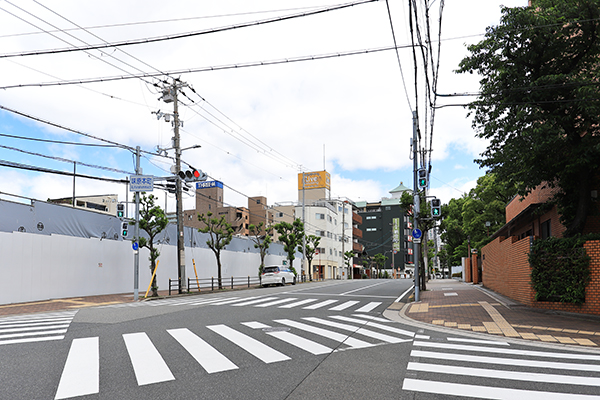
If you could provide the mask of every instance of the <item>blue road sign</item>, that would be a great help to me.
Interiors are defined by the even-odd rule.
[[[419,229],[416,228],[412,230],[412,234],[413,238],[418,239],[420,239],[422,236],[422,231]]]
[[[133,242],[132,245],[133,250],[136,251],[139,249],[139,245],[138,242]]]

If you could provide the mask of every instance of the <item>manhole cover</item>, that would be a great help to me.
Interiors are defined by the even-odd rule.
[[[287,332],[291,329],[287,327],[269,327],[267,328],[263,328],[262,331],[267,332]]]

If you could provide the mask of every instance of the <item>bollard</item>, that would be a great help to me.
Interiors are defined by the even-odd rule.
[[[234,283],[234,279],[232,275],[231,280],[231,289],[233,289]]]
[[[214,291],[214,277],[211,277],[211,291]]]

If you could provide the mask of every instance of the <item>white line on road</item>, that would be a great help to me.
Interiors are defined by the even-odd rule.
[[[99,337],[84,338],[74,339],[72,342],[56,393],[55,400],[98,393],[99,391]]]
[[[346,302],[329,309],[331,311],[341,311],[346,309],[360,302],[358,301],[348,301]]]
[[[290,360],[290,357],[264,344],[253,338],[235,330],[225,325],[214,325],[206,327],[225,338],[264,362],[269,363],[281,361]]]
[[[446,396],[460,396],[484,399],[512,400],[517,399],[540,400],[599,400],[600,396],[588,395],[581,395],[566,393],[559,393],[535,391],[473,385],[468,385],[462,384],[410,379],[406,378],[403,384],[403,390],[416,391],[418,392],[442,394]]]
[[[133,367],[138,385],[143,385],[173,380],[175,379],[173,375],[164,360],[145,332],[125,334],[123,336]]]
[[[361,348],[374,346],[369,343],[358,339],[353,338],[343,334],[302,323],[286,319],[281,319],[273,321],[275,322],[312,333],[325,337],[338,342],[346,344],[351,347],[356,348]]]
[[[381,282],[374,284],[362,287],[340,294],[342,296],[369,288],[380,285],[389,283],[389,281],[384,281],[386,282]]]
[[[329,299],[331,300],[326,300],[319,303],[318,303],[302,308],[305,309],[313,310],[324,307],[330,304],[337,302],[337,300],[333,300]]]
[[[168,330],[166,331],[179,342],[209,374],[219,372],[237,369],[239,368],[226,357],[209,344],[186,328]]]
[[[498,379],[502,379],[532,382],[566,384],[590,386],[600,387],[600,378],[562,375],[512,371],[487,369],[430,364],[414,362],[409,362],[407,368],[409,370],[442,374],[460,375],[465,376]]]
[[[318,299],[307,299],[303,300],[293,303],[278,307],[281,308],[291,308],[306,304],[312,302],[316,301]]]
[[[255,307],[269,307],[287,302],[295,300],[297,300],[297,298],[283,298],[285,299],[281,299],[270,302],[263,304],[256,305]]]
[[[342,316],[333,316],[330,318],[333,318],[344,321],[348,322],[357,323],[361,323],[366,326],[373,327],[390,332],[408,336],[410,337],[414,337],[415,333],[401,329],[373,322],[369,322],[353,318],[346,317]]]
[[[302,319],[312,322],[320,324],[339,329],[348,331],[375,339],[390,343],[398,343],[405,342],[406,340],[373,331],[352,325],[344,324],[332,321],[325,320],[320,318],[311,317],[307,317]]]
[[[472,363],[480,363],[502,365],[552,369],[572,370],[579,371],[598,371],[598,365],[592,364],[565,363],[519,359],[499,357],[478,356],[474,355],[451,353],[443,353],[415,350],[411,350],[411,357],[428,358],[440,360],[457,361],[462,361]]]
[[[445,343],[426,342],[416,341],[412,343],[416,347],[429,347],[445,349],[462,350],[476,352],[497,353],[501,354],[540,357],[555,358],[570,359],[591,360],[600,361],[600,355],[582,354],[573,353],[545,352],[524,350],[500,348],[460,345]]]
[[[356,310],[356,312],[369,312],[371,311],[381,304],[383,304],[380,302],[371,302],[366,305]]]
[[[238,303],[231,305],[234,306],[244,306],[253,305],[262,302],[266,301],[273,300],[277,299],[277,297],[263,297],[265,298],[260,298],[255,300],[242,302],[243,303]]]

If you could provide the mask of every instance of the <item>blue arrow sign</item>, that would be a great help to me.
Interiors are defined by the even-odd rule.
[[[420,239],[422,236],[422,231],[419,229],[416,228],[412,230],[412,234],[413,238],[418,239]]]
[[[132,245],[133,250],[136,251],[139,249],[139,245],[138,242],[133,242]]]

